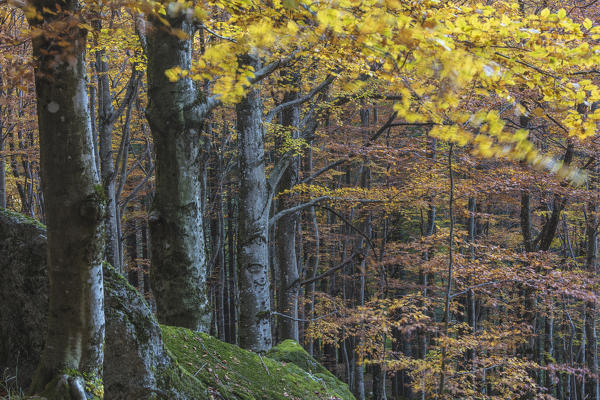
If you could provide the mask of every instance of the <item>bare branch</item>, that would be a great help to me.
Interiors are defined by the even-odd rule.
[[[313,206],[320,201],[329,199],[329,196],[322,196],[317,198],[316,198],[304,203],[302,203],[279,212],[272,217],[269,222],[269,226],[271,226],[281,218],[287,215],[295,213],[309,207]]]
[[[322,83],[315,87],[306,95],[302,97],[281,104],[277,106],[268,113],[265,118],[265,122],[270,123],[277,114],[278,113],[286,108],[302,104],[308,101],[314,97],[317,93],[324,89],[328,86],[335,80],[336,76],[329,75]]]
[[[315,179],[322,174],[348,161],[347,159],[343,159],[336,161],[320,169],[308,177],[299,182],[298,183],[298,184],[302,184],[309,183],[313,180]]]
[[[202,24],[201,23],[198,27],[202,29],[216,37],[224,40],[229,41],[233,43],[237,43],[237,41],[235,39],[221,35],[204,25]]]
[[[362,252],[359,251],[354,253],[349,257],[336,266],[331,268],[325,272],[319,275],[314,277],[297,283],[293,283],[288,289],[289,289],[297,284],[299,286],[304,286],[311,283],[318,281],[332,274],[338,270],[343,268],[348,265],[356,258],[362,258]]]

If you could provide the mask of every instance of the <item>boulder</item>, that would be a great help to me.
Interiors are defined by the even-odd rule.
[[[44,343],[48,302],[48,283],[46,267],[46,235],[44,226],[34,220],[0,208],[0,381],[12,388],[26,387],[31,383]]]

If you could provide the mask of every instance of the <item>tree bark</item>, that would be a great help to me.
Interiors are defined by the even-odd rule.
[[[297,260],[296,247],[297,213],[292,213],[282,217],[277,221],[275,231],[275,261],[280,276],[277,300],[277,309],[278,313],[286,315],[292,318],[279,317],[277,323],[277,338],[281,341],[287,339],[299,340],[298,310],[299,272]],[[298,139],[298,127],[300,123],[300,112],[299,107],[293,106],[282,110],[281,121],[283,126],[293,130],[292,139]],[[299,160],[294,158],[283,174],[278,186],[278,192],[283,192],[290,189],[296,184],[298,177]],[[277,205],[276,212],[284,210],[289,207],[289,195],[280,195]],[[299,97],[298,92],[294,90],[286,93],[283,100],[284,103],[295,100]],[[298,86],[298,79],[292,79],[292,85]]]
[[[239,153],[239,163],[240,179],[238,213],[238,259],[240,302],[240,317],[239,321],[240,347],[257,352],[266,352],[272,345],[272,339],[270,315],[271,311],[268,242],[268,234],[270,203],[269,188],[266,178],[264,164],[264,129],[262,121],[263,111],[261,95],[259,88],[251,88],[236,107]],[[261,67],[257,56],[243,56],[240,60],[257,70]]]
[[[114,124],[110,121],[114,112],[108,72],[108,66],[104,59],[105,54],[104,50],[98,50],[95,55],[96,60],[95,65],[97,75],[98,90],[97,88],[98,102],[98,124],[100,171],[102,184],[106,197],[106,214],[104,219],[106,240],[105,245],[105,255],[108,262],[121,273],[123,272],[123,260],[121,260],[118,242],[119,238],[117,227],[117,217],[115,177],[115,173],[113,159],[113,128]],[[95,29],[101,29],[101,23],[99,19],[94,24]]]
[[[43,22],[35,18],[28,22],[42,31],[33,38],[33,52],[36,63],[35,72],[43,189],[45,196],[48,245],[49,293],[50,302],[46,345],[31,388],[31,393],[39,393],[54,379],[66,385],[73,382],[59,378],[66,368],[90,374],[101,374],[103,359],[104,327],[102,260],[104,197],[95,165],[86,84],[85,56],[87,31],[79,27],[78,1],[55,2],[38,0],[31,3],[43,17]],[[69,390],[74,398],[83,398],[82,388],[73,384]],[[60,42],[71,44],[66,49]],[[63,28],[56,32],[57,26]]]
[[[4,153],[3,155],[4,149],[4,135],[2,122],[0,122],[0,208],[7,208],[6,185],[5,160]]]
[[[201,183],[203,148],[201,141],[201,131],[205,114],[200,115],[196,120],[192,120],[194,102],[202,104],[206,98],[197,92],[190,78],[182,78],[175,82],[169,81],[165,74],[165,70],[178,66],[183,69],[191,68],[193,26],[183,17],[166,17],[172,29],[178,29],[189,36],[181,40],[157,19],[151,18],[152,28],[147,34],[148,78],[148,90],[149,104],[146,112],[154,141],[156,157],[156,192],[150,214],[151,244],[151,287],[157,303],[157,314],[159,322],[206,332],[210,324],[210,315],[206,286],[206,256],[204,244]]]

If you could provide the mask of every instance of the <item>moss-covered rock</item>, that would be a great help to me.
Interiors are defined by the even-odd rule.
[[[264,357],[218,340],[208,335],[181,328],[159,325],[142,296],[112,267],[104,265],[106,330],[104,378],[80,376],[77,371],[66,371],[49,384],[43,398],[52,400],[97,399],[104,395],[105,399],[167,400],[234,399],[256,400],[323,399],[354,399],[347,386],[322,367],[295,342],[287,340]],[[18,214],[0,212],[0,272],[4,278],[0,282],[0,365],[17,366],[10,363],[16,350],[24,357],[19,360],[18,369],[33,372],[43,347],[48,299],[47,275],[45,255],[46,240],[44,227]],[[25,378],[19,374],[19,387],[26,389]]]
[[[104,265],[106,332],[104,372],[104,390],[106,399],[197,399],[204,398],[204,389],[201,383],[179,366],[164,347],[161,329],[147,304],[138,291],[129,284],[125,278],[109,265]]]
[[[18,390],[30,384],[43,348],[48,306],[48,282],[46,264],[46,234],[44,226],[32,219],[4,209],[0,209],[0,281],[0,377],[11,386],[8,390]]]
[[[278,345],[272,348],[266,355],[269,357],[279,361],[293,363],[297,365],[304,370],[311,373],[319,373],[333,375],[324,367],[316,361],[313,357],[308,354],[304,348],[295,341],[288,338]]]
[[[205,385],[208,392],[213,394],[213,398],[254,400],[325,399],[354,399],[347,386],[312,359],[314,365],[305,370],[293,362],[279,361],[267,356],[262,357],[252,352],[244,350],[236,346],[222,342],[215,338],[203,333],[194,332],[186,329],[162,326],[164,342],[180,365]],[[310,357],[298,344],[292,341],[294,352]],[[282,348],[271,353],[283,354]]]

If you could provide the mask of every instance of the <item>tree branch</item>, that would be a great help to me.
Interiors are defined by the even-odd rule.
[[[347,159],[343,159],[336,161],[320,169],[308,177],[297,183],[299,184],[303,184],[308,183],[315,179],[322,174],[336,167],[337,166],[342,164],[348,161]]]
[[[377,258],[377,255],[375,251],[376,248],[374,244],[371,240],[366,234],[356,227],[342,215],[331,208],[327,206],[322,205],[318,205],[318,207],[325,209],[337,216],[339,218],[351,228],[364,238],[368,243],[376,258]]]
[[[260,81],[268,76],[276,70],[281,67],[285,66],[295,59],[297,51],[294,51],[290,56],[280,59],[269,64],[263,67],[254,73],[254,77],[249,80],[250,84],[254,84]]]
[[[272,226],[278,220],[283,217],[297,212],[309,207],[313,206],[320,201],[329,199],[329,196],[322,196],[317,198],[316,198],[304,203],[299,204],[295,206],[288,208],[279,212],[272,217],[269,222],[269,226]]]
[[[306,95],[302,97],[281,104],[277,106],[268,113],[265,118],[265,122],[270,123],[277,114],[278,113],[286,108],[302,104],[308,101],[313,98],[316,94],[328,86],[334,81],[336,77],[329,74],[326,79],[322,83],[315,87]]]
[[[289,289],[296,285],[300,286],[304,286],[311,283],[318,281],[328,276],[350,264],[357,256],[360,260],[363,256],[362,252],[359,251],[354,253],[349,257],[336,266],[331,268],[325,272],[319,275],[309,279],[302,281],[293,283],[288,289]]]

